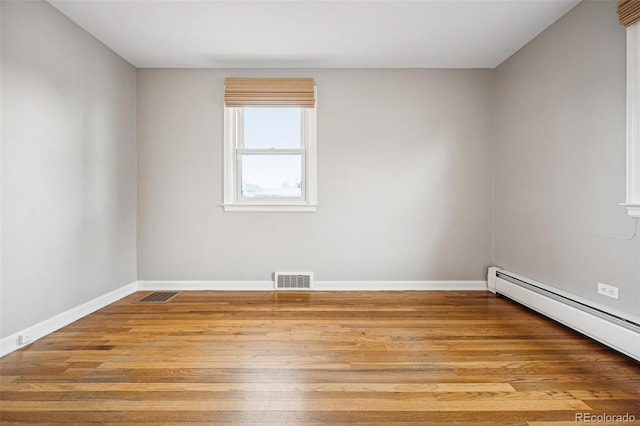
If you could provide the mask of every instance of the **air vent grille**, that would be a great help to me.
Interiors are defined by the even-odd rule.
[[[179,292],[165,292],[157,291],[152,293],[151,293],[136,301],[136,303],[166,303],[170,301],[177,296]]]
[[[312,288],[313,274],[309,272],[297,273],[293,273],[275,272],[275,290],[309,290]]]

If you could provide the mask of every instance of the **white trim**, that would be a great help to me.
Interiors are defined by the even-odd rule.
[[[138,291],[202,291],[206,290],[223,291],[273,291],[273,281],[182,281],[173,280],[171,281],[163,281],[158,280],[154,281],[138,281]]]
[[[223,206],[225,211],[232,212],[315,212],[317,209],[317,205],[303,204],[281,204],[275,205],[271,204],[249,203],[243,203],[241,204],[224,204]]]
[[[498,292],[514,300],[519,303],[532,309],[606,345],[635,359],[640,361],[640,334],[619,325],[538,293],[512,283],[498,277],[496,281],[496,288]]]
[[[236,197],[234,192],[235,188],[235,135],[238,130],[236,129],[237,123],[235,116],[238,111],[234,108],[228,108],[224,107],[224,123],[223,174],[223,182],[224,188],[223,197],[224,201],[223,205],[226,212],[227,207],[226,206],[234,201]]]
[[[628,214],[632,217],[640,217],[640,23],[637,23],[627,28],[627,141],[627,171],[626,202],[621,205],[627,208]]]
[[[628,213],[630,217],[635,218],[640,218],[640,204],[625,203],[621,203],[620,205],[626,208]]]
[[[494,267],[489,267],[488,270],[487,279],[487,283],[488,291],[494,294],[496,294],[496,273],[502,268]]]
[[[316,87],[314,87],[314,94],[316,102],[315,106],[311,109],[306,108],[308,112],[303,115],[307,131],[306,134],[306,142],[305,169],[306,173],[305,178],[306,182],[305,187],[305,193],[306,201],[309,206],[313,206],[314,212],[318,202],[317,197],[317,104],[318,96]]]
[[[16,350],[26,346],[45,336],[82,318],[137,291],[138,287],[137,281],[129,284],[70,309],[32,326],[15,333],[0,340],[0,358]],[[21,345],[18,340],[20,335],[30,335],[30,340],[26,343]]]
[[[487,291],[487,281],[314,281],[311,291],[404,291],[409,290],[432,291],[458,291],[462,290]],[[264,291],[274,291],[274,281],[138,281],[138,290],[178,290],[182,291],[199,290]]]
[[[428,291],[487,291],[487,281],[314,281],[314,290],[325,291],[405,291],[409,290]]]

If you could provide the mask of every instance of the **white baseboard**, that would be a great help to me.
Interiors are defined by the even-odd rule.
[[[315,281],[313,285],[315,290],[324,291],[408,291],[412,290],[423,291],[459,291],[464,290],[483,291],[487,290],[487,281]]]
[[[121,299],[137,291],[138,286],[137,282],[133,282],[74,308],[68,310],[53,317],[4,338],[0,340],[0,358],[16,350],[26,346],[47,335],[78,320],[79,319]],[[29,336],[29,341],[23,344],[19,344],[19,336]]]
[[[138,281],[138,290],[143,291],[201,291],[205,290],[232,291],[269,291],[273,290],[273,281]]]
[[[391,291],[418,290],[422,291],[435,290],[441,291],[468,290],[487,291],[487,281],[314,281],[312,291]],[[138,290],[159,291],[175,291],[212,290],[245,291],[274,291],[273,281],[138,281]]]

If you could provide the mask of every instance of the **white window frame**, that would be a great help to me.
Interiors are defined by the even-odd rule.
[[[627,171],[626,202],[620,205],[625,206],[630,217],[640,218],[640,23],[637,23],[627,28],[627,141]]]
[[[243,148],[243,107],[228,107],[224,106],[224,191],[223,210],[229,212],[315,212],[317,208],[317,158],[316,141],[317,137],[316,108],[301,108],[302,114],[301,126],[302,128],[301,149],[295,149],[260,150],[254,149],[247,150]],[[293,198],[287,197],[241,197],[241,166],[240,162],[241,154],[298,154],[302,156],[301,198]]]

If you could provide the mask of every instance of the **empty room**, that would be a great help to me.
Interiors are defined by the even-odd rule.
[[[0,274],[0,424],[129,425],[499,425],[640,424],[640,0],[290,0],[90,0],[0,0],[1,29]]]

